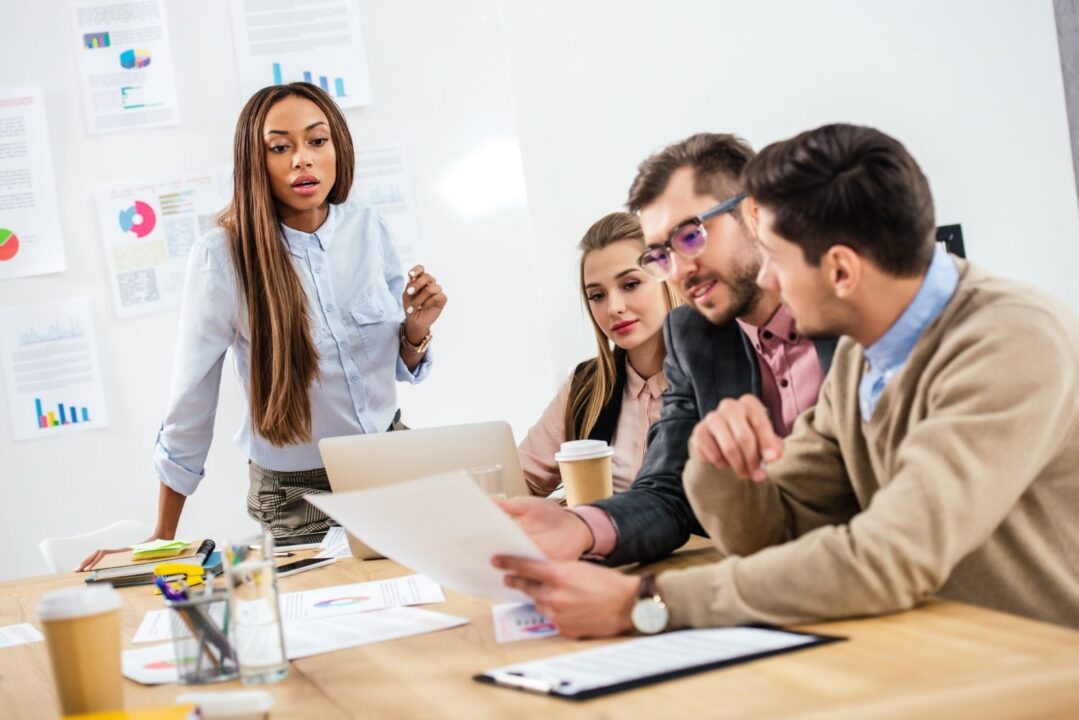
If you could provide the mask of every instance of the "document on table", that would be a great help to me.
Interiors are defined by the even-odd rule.
[[[531,540],[472,480],[464,471],[392,484],[368,490],[305,496],[306,500],[336,520],[350,532],[377,552],[447,587],[464,593],[505,601],[529,601],[524,594],[503,586],[503,572],[491,566],[490,559],[497,554],[515,555],[538,560],[547,560]]]
[[[289,623],[284,626],[286,654],[292,660],[351,647],[432,632],[468,624],[467,619],[442,613],[415,608],[400,607],[323,619]]]
[[[533,604],[529,603],[505,603],[492,606],[492,612],[496,641],[502,643],[536,639],[559,635],[558,630],[548,618],[537,610]]]
[[[172,619],[170,615],[173,611],[166,609],[147,611],[131,642],[140,643],[169,640],[174,637]],[[220,626],[224,625],[225,603],[215,603],[210,608],[210,616]],[[180,628],[183,636],[187,636],[191,633],[185,628]]]
[[[287,626],[289,622],[322,618],[402,606],[446,602],[440,585],[421,575],[412,575],[401,578],[320,588],[311,590],[280,594],[280,602],[282,617]]]
[[[582,699],[735,663],[836,641],[843,638],[755,627],[735,627],[677,631],[646,638],[612,644],[599,648],[560,655],[544,659],[495,668],[474,677],[475,680],[574,699]]]
[[[468,619],[416,608],[390,608],[369,612],[286,624],[284,628],[286,655],[292,660],[361,645],[370,644],[457,627],[468,623]],[[178,682],[175,651],[172,643],[122,651],[122,673],[130,679],[148,685]]]
[[[279,597],[282,618],[287,631],[289,623],[325,618],[402,606],[445,602],[445,596],[438,584],[420,575],[411,575],[400,578],[320,588],[314,590],[283,593]],[[172,639],[173,631],[168,609],[147,611],[133,639],[133,643],[153,642]],[[220,625],[223,621],[224,603],[212,606],[211,614]]]
[[[337,526],[333,526],[328,531],[319,545],[320,551],[315,557],[319,559],[326,558],[338,558],[351,556],[351,551],[349,546],[344,528]]]
[[[22,623],[0,627],[0,648],[8,647],[18,645],[43,641],[43,636],[37,628],[31,624],[27,623]]]

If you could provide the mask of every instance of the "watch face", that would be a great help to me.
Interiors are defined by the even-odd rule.
[[[652,634],[660,632],[667,626],[669,615],[666,605],[651,598],[637,600],[630,617],[636,629],[641,633]]]

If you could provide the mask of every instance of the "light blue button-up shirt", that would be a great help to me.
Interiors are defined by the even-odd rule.
[[[942,247],[937,246],[925,277],[913,300],[886,333],[864,352],[868,367],[859,384],[859,400],[862,419],[867,422],[871,418],[881,394],[891,379],[897,375],[909,357],[917,341],[925,330],[937,317],[954,294],[958,281],[958,271],[954,262]]]
[[[401,300],[405,278],[387,226],[373,209],[355,202],[331,206],[324,224],[311,234],[282,226],[282,236],[306,295],[312,338],[319,355],[319,376],[310,388],[312,442],[277,448],[253,431],[246,403],[242,425],[234,440],[256,464],[277,471],[309,470],[323,466],[316,442],[323,437],[387,431],[397,409],[395,380],[416,383],[428,376],[431,362],[430,348],[415,372],[410,372],[399,356],[399,325],[405,316]],[[191,249],[181,307],[179,335],[169,401],[155,447],[154,462],[158,477],[178,493],[191,495],[204,475],[204,464],[211,441],[225,352],[232,347],[235,370],[247,396],[250,368],[249,331],[224,229],[216,228],[199,239]]]

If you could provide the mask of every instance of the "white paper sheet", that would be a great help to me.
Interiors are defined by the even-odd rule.
[[[382,610],[294,623],[285,626],[285,642],[288,658],[292,660],[361,645],[370,644],[457,627],[468,623],[468,619],[416,608],[392,608]],[[174,648],[172,643],[122,651],[122,673],[128,678],[143,684],[178,683]]]
[[[494,605],[492,609],[492,613],[496,642],[503,643],[530,640],[559,635],[558,630],[548,618],[537,610],[532,603],[507,603]]]
[[[68,432],[106,427],[108,420],[90,302],[85,298],[75,298],[46,304],[0,308],[0,360],[2,364],[13,434],[16,440],[44,439]]]
[[[132,640],[133,643],[159,642],[174,638],[171,618],[173,611],[168,609],[149,610],[144,617]],[[211,617],[217,622],[219,626],[223,624],[225,608],[225,603],[215,603],[210,610]],[[184,636],[191,634],[187,629],[183,628]]]
[[[177,124],[179,120],[177,97],[163,0],[79,0],[70,4],[73,24],[72,41],[77,54],[87,131],[90,135]]]
[[[41,91],[37,88],[0,89],[0,279],[29,276],[64,271],[65,261],[59,213],[44,104]]]
[[[0,648],[43,641],[44,637],[36,627],[28,623],[22,623],[0,627]]]
[[[546,658],[487,670],[485,675],[506,680],[510,684],[523,678],[550,686],[562,693],[573,694],[704,664],[814,643],[815,637],[769,629],[736,627],[679,631]]]
[[[99,226],[109,268],[115,308],[118,315],[129,316],[180,307],[189,251],[198,237],[216,226],[216,217],[230,201],[231,177],[229,169],[220,168],[213,171],[148,180],[115,183],[97,188],[96,193]]]
[[[320,544],[320,551],[315,557],[319,559],[328,558],[341,558],[351,556],[351,551],[349,547],[346,534],[343,527],[337,526],[333,526],[329,530]]]
[[[178,683],[178,676],[174,646],[171,642],[165,644],[130,650],[124,650],[121,655],[122,665],[122,674],[133,681],[148,685],[171,683]]]
[[[418,574],[400,578],[320,588],[311,590],[280,594],[281,613],[287,629],[291,622],[324,618],[401,606],[445,602],[445,596],[438,584]]]
[[[270,2],[263,0],[231,0],[232,24],[243,101],[264,86],[304,81],[321,86],[343,107],[369,106],[372,101],[366,54],[360,26],[358,0],[306,0],[303,4]]]
[[[411,178],[408,167],[407,146],[399,144],[384,147],[365,149],[357,152],[356,173],[351,197],[374,207],[386,221],[392,232],[394,243],[406,271],[422,259],[422,249],[419,242],[419,233],[413,201]]]
[[[524,594],[503,586],[503,572],[491,566],[490,558],[499,553],[541,560],[547,559],[525,533],[463,471],[393,484],[375,489],[320,495],[308,495],[304,498],[330,516],[378,553],[430,578],[443,586],[466,593],[506,601],[529,601]]]
[[[412,575],[393,579],[327,587],[311,590],[279,594],[279,598],[283,623],[287,631],[292,624],[309,621],[400,606],[445,602],[445,596],[438,584],[420,575]],[[174,636],[168,609],[147,611],[133,639],[133,644],[169,640]],[[213,616],[220,624],[223,618],[224,603],[213,606]]]
[[[290,624],[285,626],[285,641],[287,656],[292,660],[351,647],[437,631],[467,624],[467,619],[442,613],[415,608],[401,607]]]

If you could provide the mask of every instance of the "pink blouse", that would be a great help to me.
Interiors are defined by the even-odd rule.
[[[648,429],[660,416],[662,406],[661,395],[666,388],[666,382],[661,372],[647,379],[643,378],[626,362],[627,375],[621,410],[613,439],[613,484],[615,493],[627,490],[632,483],[642,463],[646,446]],[[559,468],[554,456],[567,436],[564,420],[572,379],[572,373],[536,423],[529,431],[519,447],[519,456],[526,481],[532,494],[547,496],[561,484]]]

